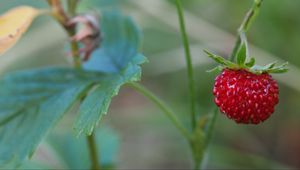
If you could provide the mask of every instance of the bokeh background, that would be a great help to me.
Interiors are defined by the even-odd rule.
[[[260,65],[276,60],[280,62],[288,61],[290,70],[287,74],[273,76],[278,80],[280,88],[280,102],[271,118],[259,125],[238,125],[219,113],[213,138],[204,162],[207,168],[222,168],[239,169],[243,168],[260,169],[300,169],[300,163],[300,67],[300,18],[299,13],[300,1],[292,0],[279,1],[275,0],[263,1],[260,14],[248,34],[248,38],[251,44],[251,56],[255,57]],[[80,11],[93,10],[120,10],[133,18],[143,31],[143,51],[150,61],[143,66],[143,74],[142,83],[167,102],[175,110],[182,121],[189,127],[187,77],[185,67],[184,55],[179,32],[176,10],[171,0],[82,0],[79,7]],[[116,166],[119,169],[134,169],[191,168],[191,157],[188,146],[170,122],[159,110],[143,97],[128,87],[123,87],[119,95],[114,98],[108,114],[99,126],[109,125],[118,135],[119,143]],[[201,52],[204,48],[224,56],[229,56],[236,38],[236,31],[245,14],[252,4],[252,0],[183,0],[188,34],[190,38],[197,85],[197,111],[200,117],[212,113],[214,105],[211,91],[215,75],[205,71],[216,65]],[[36,20],[30,30],[14,48],[0,58],[0,75],[12,71],[54,65],[70,65],[70,59],[65,56],[64,45],[68,40],[63,30],[48,16],[42,16]],[[57,168],[62,168],[59,159],[52,149],[49,141],[45,140],[32,160]],[[2,13],[14,6],[22,4],[43,8],[47,8],[46,1],[26,0],[0,0],[0,12]],[[73,116],[69,114],[50,135],[63,131],[68,131]]]

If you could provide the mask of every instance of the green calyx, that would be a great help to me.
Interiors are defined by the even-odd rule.
[[[255,58],[251,57],[248,57],[248,52],[246,44],[243,43],[238,51],[236,55],[236,62],[229,61],[222,57],[211,53],[209,51],[205,50],[204,51],[207,55],[215,61],[220,64],[216,67],[208,71],[209,72],[217,71],[221,71],[226,68],[234,70],[242,70],[240,69],[246,70],[255,74],[272,73],[284,73],[288,71],[289,70],[285,67],[288,65],[288,62],[276,66],[277,62],[276,61],[271,63],[264,66],[255,65]]]
[[[285,67],[288,65],[288,62],[276,66],[277,62],[273,62],[264,66],[256,65],[255,62],[255,58],[249,56],[249,53],[247,39],[245,32],[242,31],[239,33],[240,43],[237,50],[234,49],[234,55],[233,55],[236,62],[229,61],[222,57],[211,53],[206,50],[203,51],[207,54],[207,55],[218,63],[221,64],[208,72],[220,70],[221,71],[226,68],[235,70],[239,70],[243,69],[255,74],[272,73],[284,73],[288,71],[289,70]]]

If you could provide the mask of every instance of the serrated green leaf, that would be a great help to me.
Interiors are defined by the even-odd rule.
[[[144,56],[138,55],[133,58],[133,62],[130,63],[127,68],[126,68],[119,73],[121,75],[113,74],[109,80],[102,83],[88,95],[82,103],[80,107],[79,114],[76,123],[74,124],[74,128],[79,136],[80,133],[91,134],[94,128],[98,123],[101,119],[102,116],[108,112],[108,108],[110,103],[113,96],[117,95],[119,90],[122,85],[126,83],[140,80],[141,72],[141,68],[137,65],[146,61]]]
[[[246,43],[242,43],[242,44],[237,53],[237,61],[238,65],[243,66],[246,60],[247,54],[247,48]]]
[[[88,95],[81,105],[78,118],[74,126],[74,128],[78,134],[84,133],[87,134],[91,134],[94,128],[100,120],[103,114],[107,113],[111,98],[117,94],[121,86],[126,83],[139,80],[141,75],[141,69],[139,65],[147,61],[145,57],[141,54],[139,52],[141,33],[138,28],[131,19],[131,18],[124,16],[117,12],[111,12],[107,13],[103,13],[100,26],[104,37],[101,48],[94,52],[90,60],[84,63],[84,69],[102,72],[111,74],[111,79],[101,84],[92,92]]]
[[[46,134],[72,105],[76,101],[83,97],[92,86],[94,84],[110,79],[110,76],[104,74],[78,70],[70,68],[45,68],[13,73],[6,75],[0,82],[0,136],[0,167],[13,167],[21,163],[26,158],[31,155],[38,144]]]
[[[253,67],[255,64],[255,58],[253,57],[251,57],[249,63],[248,61],[245,65],[248,67]]]
[[[76,123],[75,124],[75,130],[77,130],[79,134],[83,131],[89,135],[92,133],[94,128],[100,120],[103,115],[107,113],[109,105],[113,96],[117,94],[119,90],[120,86],[111,86],[112,84],[107,83],[109,84],[103,84],[99,85],[96,89],[91,92],[82,103],[80,107],[79,114],[79,116]]]
[[[100,26],[102,32],[103,40],[99,49],[94,52],[89,60],[82,65],[87,70],[97,71],[109,73],[118,73],[128,65],[136,55],[142,55],[139,52],[141,37],[141,33],[130,17],[124,16],[117,12],[105,12],[102,14]]]
[[[92,85],[88,82],[79,84],[68,89],[61,93],[50,95],[48,98],[37,103],[31,107],[22,108],[19,115],[18,115],[12,120],[6,123],[1,127],[0,134],[1,135],[0,142],[0,165],[4,167],[11,166],[13,167],[18,165],[26,158],[31,155],[40,142],[46,134],[68,110],[78,99],[82,97],[91,86]]]
[[[102,18],[101,27],[103,31],[103,44],[98,53],[94,53],[91,59],[84,64],[85,71],[68,68],[51,68],[20,72],[9,75],[0,82],[0,132],[1,136],[0,141],[0,167],[4,167],[17,165],[27,157],[32,154],[35,148],[45,135],[76,101],[86,96],[82,103],[78,119],[73,127],[79,132],[90,133],[101,117],[108,109],[112,97],[118,93],[120,87],[127,82],[138,81],[141,75],[141,69],[139,65],[146,62],[146,58],[138,52],[140,41],[140,32],[131,19],[118,13],[105,13]],[[88,92],[93,86],[97,86],[96,91]]]
[[[100,102],[98,107],[101,111],[93,110],[89,112],[95,120],[86,121],[86,115],[82,114],[78,121],[85,120],[85,123],[76,126],[79,131],[85,131],[90,127],[94,127],[99,120],[101,116],[102,111],[106,112],[110,103],[111,97],[117,93],[121,85],[127,82],[139,80],[141,73],[141,69],[138,64],[142,63],[146,59],[141,55],[136,55],[125,69],[118,74],[106,74],[87,71],[82,71],[69,68],[55,68],[39,69],[31,71],[20,72],[8,75],[0,83],[0,120],[2,124],[0,128],[0,167],[4,167],[17,165],[32,153],[40,141],[46,134],[72,105],[76,101],[80,99],[87,94],[92,85],[99,85],[107,88],[101,90],[107,94],[97,93],[94,97],[103,99],[103,106]],[[90,102],[84,102],[82,107],[86,109]]]

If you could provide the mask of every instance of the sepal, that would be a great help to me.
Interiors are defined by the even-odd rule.
[[[205,53],[216,62],[220,64],[220,65],[212,69],[207,71],[208,72],[222,71],[223,69],[228,68],[226,69],[238,70],[242,69],[246,70],[255,74],[272,73],[284,73],[288,71],[288,68],[285,67],[288,65],[288,61],[280,65],[276,66],[277,62],[277,61],[271,63],[264,66],[256,65],[255,64],[255,58],[251,57],[249,61],[247,62],[246,63],[247,57],[247,48],[246,44],[243,44],[239,50],[237,58],[237,63],[232,62],[220,56],[213,54],[206,50],[204,50]]]

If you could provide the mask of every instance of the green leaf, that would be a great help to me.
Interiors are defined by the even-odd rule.
[[[12,74],[3,79],[0,83],[0,112],[2,125],[0,129],[0,167],[13,167],[18,165],[26,158],[31,155],[40,142],[47,133],[62,117],[73,105],[78,100],[91,88],[92,82],[84,79],[80,80],[76,70],[64,69],[46,69],[42,70],[36,70]],[[11,119],[7,119],[10,115],[14,115]]]
[[[117,12],[107,12],[102,14],[101,24],[100,24],[102,32],[104,38],[100,49],[94,52],[90,60],[84,63],[84,69],[113,74],[110,79],[99,86],[86,97],[81,106],[79,111],[79,115],[74,127],[78,135],[82,133],[91,134],[94,128],[98,123],[103,115],[108,112],[108,108],[111,101],[111,98],[117,94],[121,86],[126,83],[140,80],[141,72],[139,65],[147,61],[143,55],[139,53],[141,34],[138,28],[131,19],[131,18],[124,16]]]
[[[59,154],[61,159],[67,164],[65,168],[74,169],[89,169],[91,164],[89,156],[89,151],[87,145],[87,141],[85,136],[81,136],[77,138],[69,133],[57,133],[50,135],[49,140],[48,138],[49,143],[55,151],[55,152]],[[115,165],[120,143],[119,135],[111,128],[103,125],[100,129],[96,129],[95,134],[96,142],[98,147],[99,161],[104,169],[106,169]]]
[[[267,65],[263,66],[256,65],[252,67],[250,71],[254,72],[255,73],[261,74],[262,73],[284,73],[288,71],[288,68],[285,67],[288,65],[288,62],[286,62],[278,66],[275,66],[277,62],[277,61],[274,62]]]
[[[118,73],[128,65],[136,55],[142,55],[139,52],[141,37],[141,33],[137,26],[134,23],[131,18],[122,15],[118,12],[104,12],[101,17],[101,24],[100,22],[101,32],[103,37],[103,41],[101,43],[101,48],[100,48],[94,52],[89,60],[82,65],[86,70],[90,70],[103,72],[110,73]]]
[[[284,73],[290,70],[286,68],[279,68],[275,69],[272,69],[266,72],[271,73]]]
[[[246,66],[251,68],[252,67],[255,65],[255,58],[253,57],[251,57],[249,62],[248,62],[245,64]]]
[[[140,80],[141,72],[141,68],[137,65],[145,61],[145,57],[138,55],[134,57],[132,62],[128,66],[128,67],[121,71],[120,74],[113,75],[106,81],[100,84],[91,92],[89,94],[82,103],[81,107],[80,105],[79,115],[75,124],[74,127],[78,135],[82,133],[91,134],[94,128],[98,123],[101,119],[102,116],[108,112],[108,108],[112,97],[118,94],[118,92],[121,86],[126,83]]]
[[[271,69],[276,65],[277,61],[276,61],[274,62],[273,62],[264,66],[262,66],[262,69],[265,70]]]
[[[103,43],[101,48],[96,52],[88,62],[84,63],[84,70],[78,70],[70,68],[50,68],[27,71],[10,74],[0,81],[0,167],[13,167],[19,164],[26,158],[31,155],[38,144],[46,134],[55,124],[72,106],[77,101],[82,101],[79,111],[78,117],[74,125],[75,130],[78,134],[83,133],[90,134],[101,118],[103,114],[107,112],[112,97],[117,94],[121,86],[126,83],[140,80],[141,74],[141,69],[139,65],[146,62],[146,58],[138,52],[140,43],[140,32],[131,19],[118,13],[104,13],[102,20],[101,27],[103,31]]]
[[[220,56],[215,55],[206,50],[203,51],[209,56],[207,57],[209,57],[216,61],[218,63],[225,67],[233,68],[237,68],[239,66],[234,63],[228,60],[227,60],[224,58]]]
[[[89,93],[87,98],[85,99],[81,108],[78,120],[75,126],[78,131],[88,133],[90,129],[94,127],[99,120],[103,112],[107,112],[111,97],[117,93],[121,85],[127,82],[139,80],[141,73],[141,68],[137,65],[146,60],[142,55],[136,55],[125,69],[118,74],[105,74],[66,68],[55,68],[39,69],[30,71],[20,72],[8,75],[0,83],[0,121],[2,124],[0,131],[0,167],[15,166],[22,162],[25,158],[32,154],[38,144],[46,134],[66,112],[70,109],[73,104],[87,94],[94,84],[103,88],[99,89],[100,93],[96,93],[90,97],[93,92]],[[96,111],[91,109],[84,113],[83,110],[92,104],[95,104]],[[88,98],[101,98],[105,102],[97,101],[93,101]],[[90,115],[94,119],[88,119]]]
[[[237,64],[241,66],[243,66],[246,60],[247,54],[247,48],[246,43],[242,43],[242,44],[239,49],[237,53]]]

